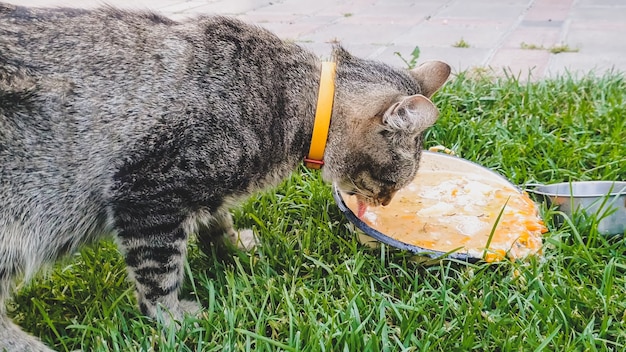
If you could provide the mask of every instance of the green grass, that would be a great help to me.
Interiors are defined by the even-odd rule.
[[[202,303],[205,309],[201,317],[185,319],[180,331],[167,331],[162,337],[159,327],[137,313],[131,285],[127,283],[123,263],[111,241],[84,250],[21,290],[10,308],[16,322],[58,350],[121,351],[463,351],[605,351],[626,349],[626,244],[623,236],[602,237],[580,215],[558,228],[551,220],[552,210],[542,209],[551,232],[547,233],[544,258],[518,262],[468,264],[451,261],[426,266],[408,254],[383,246],[377,249],[362,247],[332,200],[329,186],[322,183],[317,172],[301,169],[273,192],[258,194],[234,212],[238,226],[255,228],[263,242],[252,256],[235,250],[205,256],[193,242],[190,248],[188,278],[181,294]],[[578,180],[626,180],[626,80],[615,73],[598,78],[587,76],[575,79],[567,76],[533,83],[522,83],[514,77],[482,78],[455,77],[433,99],[441,111],[440,121],[426,134],[426,147],[442,144],[456,151],[459,155],[498,171],[516,184]]]
[[[520,44],[521,49],[530,50],[546,50],[553,54],[578,52],[580,50],[577,48],[572,48],[565,44],[560,44],[547,48],[542,45],[530,44],[523,42]]]
[[[468,48],[470,47],[469,43],[467,43],[462,37],[459,41],[455,42],[452,46],[458,48]]]
[[[419,46],[415,46],[412,52],[411,53],[409,58],[405,58],[400,52],[394,52],[394,54],[400,58],[408,68],[412,68],[416,67],[421,52]]]
[[[580,50],[577,48],[572,48],[570,47],[566,44],[562,45],[556,45],[550,48],[549,51],[553,54],[566,53],[577,52]]]

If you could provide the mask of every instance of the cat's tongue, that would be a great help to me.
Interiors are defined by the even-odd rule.
[[[358,207],[357,216],[360,220],[363,217],[367,209],[367,205],[364,200],[357,197],[357,205]]]

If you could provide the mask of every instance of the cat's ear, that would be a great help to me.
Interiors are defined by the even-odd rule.
[[[387,129],[412,133],[421,133],[427,128],[433,125],[438,118],[439,112],[433,103],[427,98],[420,94],[404,97],[401,101],[397,102],[387,109],[383,116],[382,120],[383,124]]]
[[[451,69],[449,65],[440,61],[428,61],[409,71],[412,76],[420,85],[422,89],[421,94],[429,98],[444,84],[450,75]]]

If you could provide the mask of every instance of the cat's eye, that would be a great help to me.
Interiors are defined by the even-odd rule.
[[[398,181],[386,178],[372,177],[373,179],[377,181],[383,185],[388,186],[392,186],[396,184],[397,182]]]
[[[378,181],[383,184],[388,185],[392,185],[396,183],[395,181],[382,178],[379,178]]]
[[[384,129],[380,131],[379,134],[385,138],[389,138],[388,137],[391,133],[391,131]]]

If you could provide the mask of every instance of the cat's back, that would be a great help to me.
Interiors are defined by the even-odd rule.
[[[111,64],[119,64],[122,57],[137,57],[136,53],[151,51],[150,46],[158,45],[159,38],[177,23],[167,18],[153,13],[126,11],[108,7],[92,10],[60,7],[56,8],[33,8],[0,3],[0,45],[3,50],[3,63],[25,64],[36,70],[44,70],[52,64],[56,64],[60,67],[74,67],[78,64],[87,63],[93,67],[106,64],[92,61],[100,57],[106,57]]]
[[[184,58],[187,48],[171,28],[178,24],[165,18],[148,13],[130,13],[109,8],[93,11],[70,9],[34,9],[0,3],[0,165],[0,195],[4,199],[0,205],[30,199],[34,203],[62,208],[74,204],[101,204],[116,164],[122,160],[125,149],[139,140],[155,123],[159,106],[171,106],[172,93],[180,81],[179,72],[184,72]]]
[[[155,96],[176,88],[172,83],[181,78],[176,75],[184,71],[184,58],[188,49],[172,29],[177,24],[164,17],[148,13],[136,13],[107,8],[92,11],[67,8],[28,8],[0,3],[0,110],[6,120],[17,114],[23,114],[22,118],[42,119],[32,127],[39,127],[43,124],[76,124],[84,132],[98,130],[98,119],[108,123],[105,130],[115,129],[115,123],[121,119],[112,119],[110,115],[120,115],[124,109],[128,110],[127,116],[142,108],[142,103],[153,103]]]
[[[285,43],[269,32],[233,19],[218,17],[205,17],[179,22],[148,12],[130,12],[107,7],[98,10],[56,9],[34,9],[0,3],[0,156],[0,161],[4,166],[2,178],[7,179],[27,169],[48,174],[65,174],[65,184],[74,185],[80,180],[106,180],[120,164],[149,148],[150,143],[159,143],[177,136],[177,143],[199,138],[180,138],[180,130],[191,132],[205,127],[202,139],[208,143],[214,141],[205,133],[224,134],[219,128],[235,131],[255,130],[254,135],[271,135],[272,120],[259,127],[258,116],[280,119],[296,107],[286,104],[285,94],[301,96],[315,78],[309,74],[316,64],[316,58],[296,45]]]
[[[300,49],[294,45],[287,45],[269,32],[233,19],[216,16],[191,19],[185,22],[176,22],[154,13],[126,11],[108,7],[95,10],[86,10],[66,8],[28,8],[0,3],[0,109],[4,108],[5,117],[19,109],[34,108],[49,120],[64,116],[72,119],[61,123],[84,124],[82,131],[117,132],[131,136],[148,128],[162,115],[172,116],[190,106],[200,109],[207,109],[209,104],[229,103],[228,99],[251,87],[251,81],[281,84],[276,78],[276,72],[285,72],[276,65],[294,65],[286,59]],[[252,61],[256,68],[250,68],[247,61]],[[265,87],[269,92],[274,87]],[[259,67],[267,71],[260,72]]]
[[[25,128],[61,129],[60,138],[76,144],[76,150],[92,149],[113,150],[140,140],[155,124],[190,118],[189,114],[202,115],[205,122],[214,119],[209,111],[223,111],[237,106],[239,114],[221,114],[240,117],[243,124],[256,124],[255,116],[272,114],[269,104],[282,101],[292,88],[285,82],[298,81],[299,90],[311,83],[307,73],[316,63],[316,58],[296,45],[285,43],[269,32],[234,19],[216,16],[195,18],[184,22],[177,22],[150,12],[133,12],[106,7],[94,10],[60,8],[50,9],[34,9],[0,3],[0,119],[40,119],[35,123],[24,123]],[[273,114],[279,119],[282,111],[276,110]],[[297,73],[298,77],[288,77],[287,73]]]

